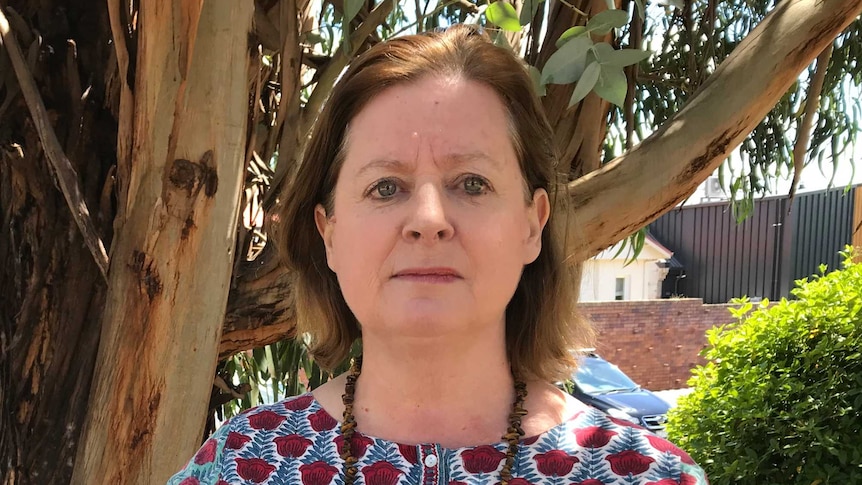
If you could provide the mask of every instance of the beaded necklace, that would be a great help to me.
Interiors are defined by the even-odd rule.
[[[344,406],[343,421],[341,427],[343,440],[340,452],[344,463],[345,485],[353,485],[358,471],[356,465],[358,459],[353,455],[351,443],[356,427],[356,423],[353,411],[356,381],[361,371],[362,358],[361,354],[354,359],[345,383],[345,391],[342,397]],[[522,406],[527,395],[526,383],[516,378],[514,386],[516,395],[509,418],[509,425],[506,434],[502,437],[508,444],[505,463],[500,473],[501,478],[500,485],[508,485],[512,477],[511,472],[518,449],[519,440],[525,435],[521,425],[522,417],[526,415],[528,411]]]

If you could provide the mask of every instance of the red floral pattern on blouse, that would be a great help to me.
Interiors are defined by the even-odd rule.
[[[335,476],[338,472],[338,469],[331,465],[321,461],[317,461],[310,464],[306,464],[299,467],[302,483],[304,485],[326,485],[330,484]]]
[[[238,483],[271,484],[342,485],[345,468],[340,449],[344,441],[339,422],[323,409],[310,393],[253,409],[234,417],[206,441],[184,469],[171,478],[168,485],[222,485]],[[709,485],[705,475],[683,450],[643,429],[591,409],[583,412],[539,435],[521,440],[513,463],[511,485]],[[433,444],[405,445],[365,435],[358,431],[351,438],[352,455],[356,458],[357,482],[369,485],[445,485],[498,484],[508,446],[506,442],[450,449]]]
[[[264,460],[259,458],[250,458],[248,459],[240,458],[235,459],[236,465],[236,470],[239,476],[254,483],[261,483],[265,481],[275,469],[276,467]]]
[[[276,450],[280,456],[296,458],[303,456],[305,452],[313,443],[312,441],[298,434],[291,434],[289,435],[276,437],[273,441],[276,445]]]
[[[250,427],[256,430],[275,430],[286,418],[284,416],[270,410],[266,410],[250,415],[248,418],[248,422]]]
[[[488,473],[497,469],[506,455],[502,452],[489,445],[484,445],[475,448],[466,450],[461,453],[464,464],[464,468],[471,473]]]
[[[575,430],[576,441],[578,445],[587,448],[601,448],[607,445],[608,443],[617,433],[603,428],[599,426],[591,426]]]
[[[217,449],[217,442],[213,439],[208,439],[205,443],[198,451],[195,455],[193,459],[195,464],[202,465],[213,461],[215,457]]]
[[[247,443],[251,441],[251,437],[235,432],[230,432],[226,439],[225,445],[227,448],[236,450],[240,449]]]
[[[536,455],[535,459],[537,464],[538,471],[544,475],[549,476],[567,476],[571,471],[573,466],[580,461],[577,457],[571,455],[561,450],[554,450]]]
[[[614,473],[621,476],[626,476],[630,474],[637,475],[646,472],[655,459],[644,455],[634,450],[627,450],[622,452],[610,455],[605,459],[609,462]]]

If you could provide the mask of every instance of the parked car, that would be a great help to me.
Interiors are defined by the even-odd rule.
[[[668,403],[650,391],[642,388],[616,366],[600,357],[593,351],[582,352],[582,358],[578,369],[572,378],[573,385],[570,391],[573,396],[583,402],[599,409],[615,418],[628,421],[645,428],[662,437],[666,437],[665,424],[667,420],[667,413],[670,407]]]

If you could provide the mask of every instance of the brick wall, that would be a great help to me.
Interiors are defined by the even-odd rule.
[[[661,390],[685,387],[694,367],[705,362],[699,353],[706,345],[705,331],[714,326],[734,322],[726,304],[704,304],[700,298],[634,301],[586,302],[579,305],[584,315],[592,322],[597,331],[597,351],[605,359],[617,365],[637,383],[650,390]]]

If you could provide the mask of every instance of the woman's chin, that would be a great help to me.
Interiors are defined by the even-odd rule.
[[[462,311],[454,306],[443,307],[415,306],[400,312],[392,308],[383,320],[379,320],[376,324],[372,322],[363,324],[363,333],[371,332],[373,326],[385,334],[387,338],[397,337],[412,338],[431,338],[436,339],[447,338],[462,339],[469,335],[474,335],[478,332],[498,330],[497,326],[504,327],[504,317],[489,319],[485,319],[466,311]],[[481,323],[487,320],[485,324]]]

